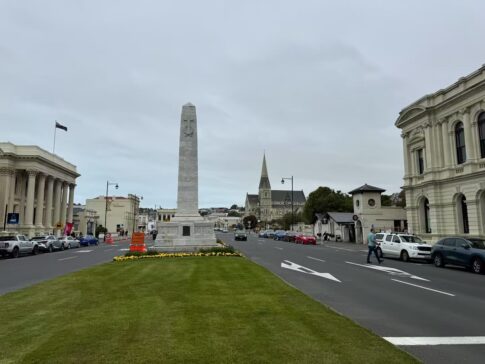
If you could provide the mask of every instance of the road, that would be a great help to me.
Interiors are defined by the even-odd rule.
[[[22,256],[16,259],[10,258],[0,258],[0,294],[2,294],[26,287],[31,285],[69,273],[110,261],[117,255],[123,255],[129,248],[129,240],[120,240],[113,244],[107,244],[101,243],[97,246],[83,247],[50,253],[41,253],[35,256],[28,255]]]
[[[390,341],[426,363],[484,363],[485,356],[485,275],[477,275],[458,268],[436,268],[432,264],[415,262],[407,263],[388,258],[380,265],[372,258],[376,264],[366,264],[366,247],[361,245],[329,242],[324,245],[310,246],[259,238],[255,235],[250,235],[248,241],[235,242],[232,233],[219,233],[217,237],[234,246],[254,262],[268,269],[296,288]]]

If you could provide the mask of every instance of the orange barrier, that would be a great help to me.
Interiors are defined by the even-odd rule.
[[[130,251],[133,252],[145,252],[147,251],[145,243],[145,234],[141,232],[137,232],[132,234],[130,246]]]
[[[107,233],[106,236],[105,243],[109,244],[113,244],[114,242],[114,240],[111,234],[109,233]]]

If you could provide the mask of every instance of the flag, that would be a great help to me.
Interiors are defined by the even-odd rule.
[[[63,130],[67,132],[68,128],[67,127],[62,125],[56,121],[56,123],[55,127]]]

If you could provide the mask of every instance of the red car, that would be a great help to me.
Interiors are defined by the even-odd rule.
[[[311,235],[306,235],[300,234],[302,235],[297,235],[295,238],[295,243],[300,244],[307,244],[316,245],[316,240],[315,236]]]

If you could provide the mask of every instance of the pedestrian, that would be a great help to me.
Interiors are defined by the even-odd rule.
[[[368,247],[367,263],[371,264],[370,258],[373,251],[380,265],[382,261],[379,257],[377,253],[376,246],[377,248],[377,243],[375,239],[374,229],[372,227],[367,237]]]
[[[153,230],[152,233],[153,241],[155,241],[157,236],[158,232],[157,230]]]

